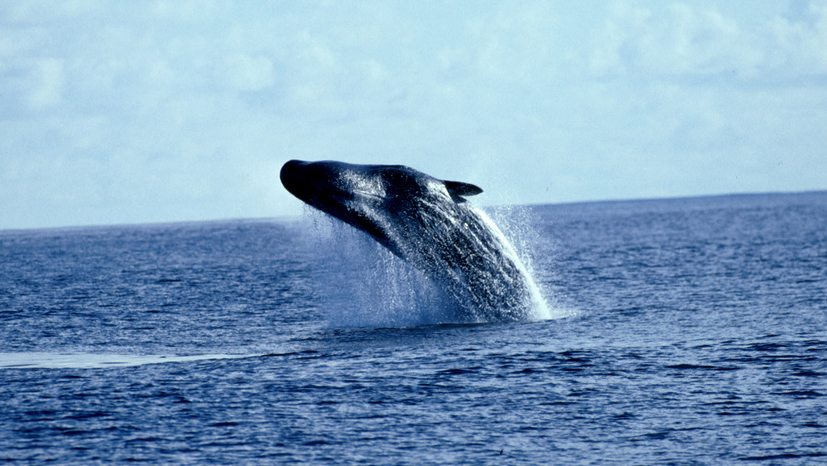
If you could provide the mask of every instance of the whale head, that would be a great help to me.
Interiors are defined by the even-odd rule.
[[[291,160],[282,167],[280,174],[281,182],[290,193],[307,204],[359,229],[370,235],[397,255],[404,255],[390,231],[398,232],[400,224],[410,223],[411,219],[421,217],[424,206],[466,202],[464,197],[481,193],[482,189],[469,183],[441,180],[403,165],[359,165],[333,161],[310,162]]]

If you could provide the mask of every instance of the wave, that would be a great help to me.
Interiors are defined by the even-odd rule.
[[[258,356],[254,355],[208,354],[182,356],[178,355],[139,355],[117,354],[71,353],[27,352],[8,352],[0,354],[0,369],[30,369],[97,368],[130,367],[152,364],[173,363],[227,359],[237,359]]]

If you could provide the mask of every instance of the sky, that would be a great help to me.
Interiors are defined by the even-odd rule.
[[[481,205],[525,204],[827,189],[827,0],[568,1],[208,1],[5,1],[0,2],[0,229],[294,216],[303,213],[302,204],[282,188],[277,173],[286,160],[339,160],[354,163],[404,164],[439,178],[471,182],[486,190],[473,201]]]

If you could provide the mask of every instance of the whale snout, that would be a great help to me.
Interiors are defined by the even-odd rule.
[[[344,201],[352,197],[352,194],[342,187],[340,180],[341,176],[339,172],[341,168],[338,164],[331,162],[309,162],[298,160],[290,160],[284,164],[280,172],[280,178],[283,185],[289,192],[299,199],[312,206],[329,212]]]
[[[308,189],[308,185],[307,172],[306,168],[308,162],[297,160],[290,160],[284,164],[280,171],[280,179],[284,187],[293,195],[302,199],[301,193]]]
[[[290,160],[283,165],[280,171],[280,178],[282,183],[286,185],[296,179],[301,172],[301,168],[308,163],[303,161],[297,160]]]

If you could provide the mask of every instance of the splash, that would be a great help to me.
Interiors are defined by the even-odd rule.
[[[554,274],[554,268],[547,261],[539,260],[541,264],[545,262],[543,269],[534,269],[541,254],[546,258],[555,247],[554,243],[549,237],[542,235],[542,225],[546,224],[537,214],[535,210],[527,206],[504,205],[485,209],[483,217],[487,217],[492,224],[492,230],[500,232],[516,258],[515,263],[519,264],[527,278],[526,282],[529,286],[533,304],[532,308],[537,320],[545,320],[575,317],[581,314],[581,311],[570,306],[548,288],[548,284],[542,287],[538,281],[538,276],[548,282]]]
[[[486,319],[468,320],[457,310],[457,303],[421,271],[396,256],[365,234],[314,210],[312,215],[318,240],[317,249],[325,261],[324,276],[319,292],[328,315],[328,323],[333,327],[393,327],[465,322],[482,322]],[[516,248],[491,217],[480,209],[472,208],[502,245],[503,252],[515,264],[527,287],[528,316],[523,320],[535,321],[561,317],[550,308],[540,287],[533,278],[530,255],[526,251],[530,245],[529,234],[531,228],[522,223],[512,208],[505,216],[501,210],[497,214],[498,221],[507,224],[509,233],[518,233],[520,248]]]
[[[503,245],[503,250],[511,259],[524,279],[527,286],[528,297],[533,320],[546,320],[552,318],[551,312],[546,300],[543,295],[524,259],[518,252],[506,236],[497,225],[485,212],[480,209],[471,207],[480,217]]]
[[[382,327],[387,328],[451,322],[450,303],[441,291],[421,272],[395,256],[368,236],[317,211],[311,211],[315,233],[314,247],[319,254],[321,278],[318,292],[330,326],[334,328],[361,327]]]

